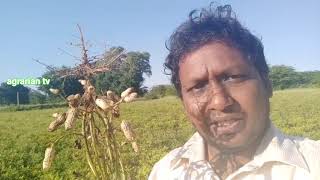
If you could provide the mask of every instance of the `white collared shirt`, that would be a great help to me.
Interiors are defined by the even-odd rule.
[[[227,177],[226,180],[299,180],[320,180],[320,141],[315,141],[305,138],[288,136],[283,134],[271,124],[260,144],[252,160]],[[149,177],[149,180],[221,180],[215,173],[211,165],[206,161],[205,150],[205,144],[203,138],[196,132],[188,141],[185,145],[172,151],[154,165],[153,169]]]

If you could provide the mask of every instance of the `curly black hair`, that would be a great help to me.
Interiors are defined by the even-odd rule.
[[[166,46],[169,51],[164,64],[165,72],[167,75],[171,75],[171,83],[173,83],[177,91],[179,97],[181,98],[181,87],[179,75],[179,62],[183,59],[185,55],[196,50],[205,45],[212,42],[221,42],[231,47],[238,49],[247,59],[250,62],[254,65],[265,83],[268,77],[269,70],[265,59],[262,42],[248,30],[239,23],[230,5],[216,6],[212,2],[208,8],[204,8],[200,10],[194,10],[190,12],[188,20],[180,25],[171,36],[168,42],[166,42]],[[170,69],[171,73],[165,71]]]

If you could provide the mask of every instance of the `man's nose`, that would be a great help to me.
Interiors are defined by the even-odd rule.
[[[211,89],[211,99],[209,103],[209,107],[211,110],[215,110],[222,111],[226,110],[227,107],[231,106],[234,102],[234,101],[227,91],[226,91],[224,87],[220,86],[215,86],[215,87]]]

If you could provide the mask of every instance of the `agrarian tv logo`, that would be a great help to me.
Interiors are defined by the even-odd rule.
[[[37,79],[39,78],[28,78],[22,79],[24,78],[18,79],[20,78],[17,78],[13,79],[8,79],[6,83],[8,84],[6,85],[10,85],[14,87],[14,86],[21,85],[49,85],[50,81],[50,79],[43,78]]]

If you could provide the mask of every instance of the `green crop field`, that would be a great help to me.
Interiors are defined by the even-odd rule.
[[[47,126],[53,119],[50,115],[55,112],[62,112],[63,108],[56,109],[36,110],[12,112],[0,112],[0,180],[27,179],[92,179],[81,149],[74,148],[74,142],[77,137],[70,136],[59,143],[56,147],[57,154],[50,170],[46,172],[42,172],[42,162],[46,146],[52,141],[63,134],[64,128],[52,133],[47,132]],[[185,116],[180,100],[174,97],[167,97],[162,99],[146,101],[139,101],[129,104],[122,105],[120,120],[127,120],[131,122],[138,137],[138,143],[140,147],[140,153],[136,154],[129,150],[130,145],[124,145],[121,150],[125,153],[123,158],[126,163],[131,166],[126,168],[132,176],[132,179],[146,179],[154,163],[175,147],[181,146],[192,135],[194,131]],[[294,90],[279,91],[275,92],[271,101],[271,118],[276,125],[287,134],[305,136],[314,139],[320,139],[320,89],[292,89]],[[119,141],[123,141],[124,139],[119,132]]]

